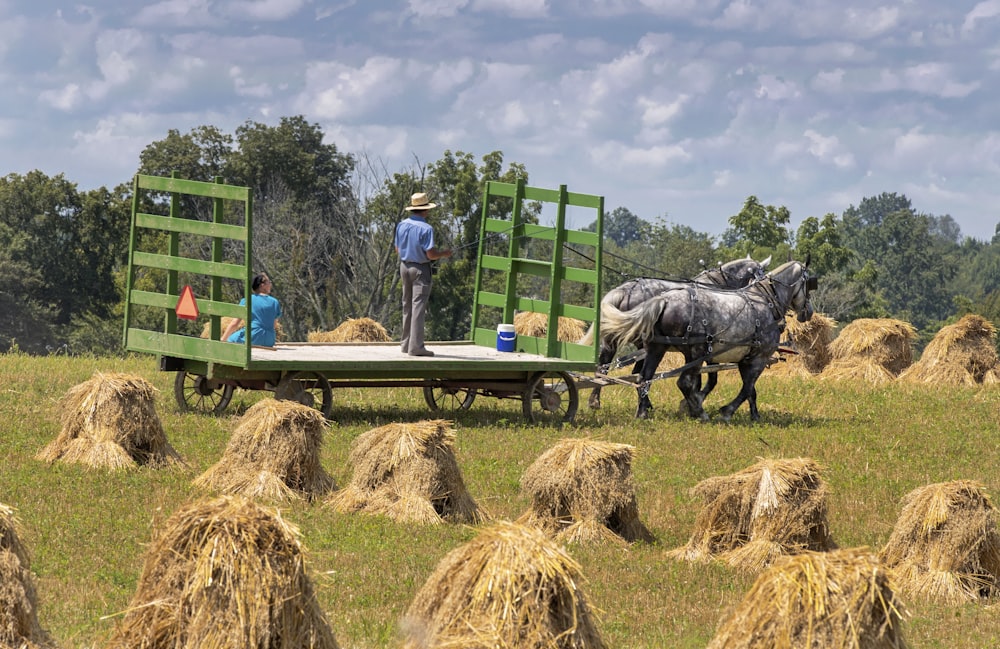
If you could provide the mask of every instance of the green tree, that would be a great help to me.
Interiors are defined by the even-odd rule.
[[[114,285],[114,274],[124,261],[128,231],[122,196],[102,188],[82,194],[62,174],[51,178],[37,170],[24,175],[12,174],[0,179],[0,245],[4,252],[2,262],[9,274],[19,267],[26,280],[7,290],[6,299],[10,305],[22,305],[19,310],[30,315],[31,328],[18,334],[16,325],[2,338],[18,338],[20,347],[30,352],[42,352],[46,346],[60,346],[74,318],[90,312],[100,319],[106,319],[120,296]]]
[[[872,308],[880,311],[883,302],[891,316],[911,323],[918,329],[945,320],[954,310],[954,281],[958,274],[959,230],[951,218],[916,213],[905,196],[892,193],[883,193],[878,196],[863,199],[858,207],[850,207],[843,215],[844,241],[855,253],[849,267],[856,274],[865,267],[875,268],[875,281],[869,296],[878,298],[880,304],[859,302],[855,315],[863,313]]]
[[[652,233],[652,224],[640,218],[625,207],[616,207],[603,221],[603,232],[605,240],[613,242],[620,247],[626,247],[631,243],[648,239]],[[593,231],[595,223],[588,228]]]
[[[852,255],[851,251],[843,244],[841,227],[836,216],[829,212],[821,220],[814,217],[807,217],[800,225],[796,235],[795,259],[804,260],[808,255],[810,259],[810,270],[817,274],[826,274],[843,270],[847,267]]]
[[[291,339],[304,340],[309,330],[333,328],[351,307],[340,302],[344,289],[356,281],[366,251],[360,248],[351,219],[357,207],[351,180],[354,164],[353,156],[340,153],[334,144],[324,144],[325,135],[319,125],[309,123],[302,116],[282,117],[275,126],[249,121],[236,129],[236,147],[225,164],[226,175],[236,183],[251,187],[254,195],[254,244],[252,265],[256,271],[268,272],[275,282],[277,296],[281,300],[284,313],[282,324]]]
[[[749,254],[756,259],[771,255],[781,258],[790,253],[791,240],[789,228],[790,211],[784,206],[763,205],[756,196],[751,195],[746,200],[740,212],[729,219],[730,226],[723,234],[723,243],[725,248],[729,249],[731,258],[741,257]]]
[[[613,242],[605,241],[603,283],[605,292],[635,277],[649,277],[685,279],[693,277],[703,270],[723,261],[715,247],[713,236],[696,231],[687,225],[673,224],[659,219],[650,225],[649,235],[624,246],[619,246]]]

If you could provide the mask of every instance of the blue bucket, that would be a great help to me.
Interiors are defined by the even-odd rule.
[[[500,324],[497,328],[497,350],[503,352],[511,352],[515,351],[516,339],[516,333],[514,325],[510,324]]]

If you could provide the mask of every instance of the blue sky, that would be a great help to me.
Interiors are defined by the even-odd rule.
[[[98,0],[74,4],[0,0],[0,173],[63,173],[83,190],[129,181],[142,149],[174,128],[183,133],[208,123],[230,133],[247,120],[274,124],[282,116],[301,115],[318,124],[340,151],[371,156],[395,172],[438,159],[446,149],[483,155],[496,149],[527,167],[532,185],[603,195],[608,210],[624,205],[637,215],[719,235],[749,195],[790,210],[794,228],[806,217],[836,213],[884,191],[905,194],[919,212],[953,216],[966,236],[990,240],[1000,219],[1000,2],[769,0],[302,0]]]

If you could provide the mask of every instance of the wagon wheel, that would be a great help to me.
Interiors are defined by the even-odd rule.
[[[179,407],[183,411],[192,411],[219,415],[223,413],[231,401],[234,391],[234,386],[205,376],[184,371],[178,371],[175,376],[174,389],[174,395]]]
[[[290,373],[282,378],[275,389],[275,399],[295,401],[307,406],[316,408],[321,411],[325,418],[330,419],[332,411],[332,390],[328,379],[320,373],[304,371]]]
[[[572,422],[578,409],[578,389],[572,377],[564,372],[539,372],[532,376],[522,398],[522,406],[525,419],[530,422],[553,423]]]
[[[461,410],[468,410],[476,398],[476,390],[467,388],[438,386],[423,386],[423,394],[426,402],[431,411],[455,412]]]

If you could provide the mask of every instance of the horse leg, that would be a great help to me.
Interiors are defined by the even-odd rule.
[[[757,405],[757,393],[755,384],[751,391],[748,399],[748,403],[750,411],[751,421],[758,421],[760,417]]]
[[[666,346],[659,344],[649,344],[646,350],[646,356],[640,374],[640,381],[638,391],[638,405],[636,413],[636,418],[645,419],[649,417],[649,414],[652,409],[652,404],[648,397],[651,379],[663,356],[666,350]]]
[[[753,397],[755,403],[756,397],[755,383],[764,369],[764,364],[756,361],[752,361],[747,363],[740,363],[739,369],[743,383],[741,389],[734,399],[719,410],[720,416],[724,422],[729,422],[733,414],[743,402]],[[759,418],[759,413],[755,413],[753,409],[751,411],[751,419],[756,422]]]
[[[709,372],[707,375],[707,382],[703,390],[701,387],[700,375],[699,373],[698,389],[700,397],[700,401],[703,403],[706,397],[713,391],[717,384],[718,380],[718,376],[717,372]]]
[[[599,369],[603,369],[606,372],[617,351],[617,347],[608,341],[601,341],[601,345],[598,359]],[[588,402],[588,406],[592,409],[601,409],[601,386],[596,386],[591,393]]]
[[[682,411],[691,417],[704,421],[708,421],[708,416],[703,407],[703,398],[700,391],[700,366],[686,370],[678,376],[677,385],[683,395],[682,406]]]

